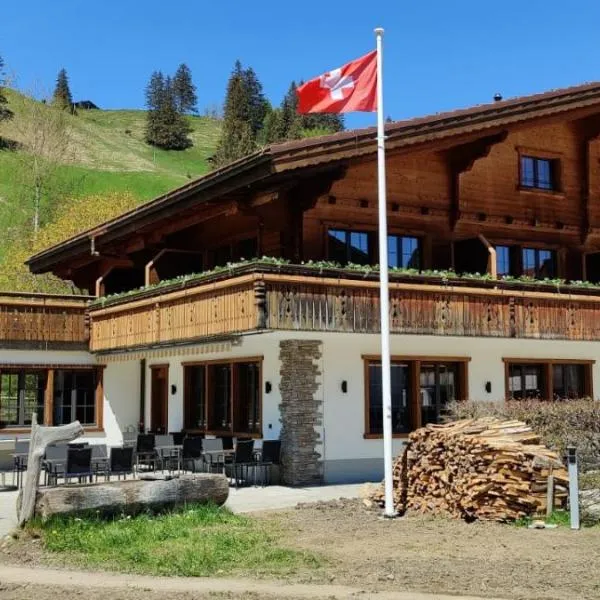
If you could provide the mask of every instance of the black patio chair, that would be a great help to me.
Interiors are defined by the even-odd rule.
[[[223,472],[225,459],[224,458],[223,438],[215,438],[213,439],[203,439],[203,470],[210,472]]]
[[[45,471],[45,479],[47,485],[56,485],[59,477],[63,476],[65,471],[69,447],[67,443],[56,443],[58,444],[47,445],[43,463],[43,467]]]
[[[239,487],[240,482],[248,483],[249,477],[249,471],[251,467],[254,469],[256,465],[254,458],[254,440],[238,441],[231,462],[225,463],[225,471],[228,476],[233,479],[235,487]]]
[[[29,450],[30,441],[15,440],[15,445],[13,459],[13,483],[18,487],[22,486],[23,473],[27,470]]]
[[[138,434],[136,448],[136,457],[137,467],[145,466],[154,470],[156,469],[155,435],[151,433],[149,434]]]
[[[195,473],[197,465],[202,465],[203,440],[204,441],[202,437],[187,437],[183,439],[182,462],[183,469],[187,469],[190,464],[191,466],[190,470]]]
[[[134,447],[128,446],[121,448],[116,447],[111,449],[110,458],[110,464],[108,472],[108,475],[116,475],[119,480],[122,474],[125,480],[128,474],[133,474],[134,470]]]
[[[91,446],[86,448],[69,448],[67,452],[67,460],[64,475],[64,480],[67,485],[72,478],[77,478],[78,482],[81,483],[88,477],[91,484],[93,478],[92,457],[92,450]]]
[[[260,478],[262,485],[270,485],[271,479],[272,466],[280,464],[281,444],[281,440],[264,440],[262,444],[262,449],[256,463],[256,468],[261,474],[261,478]]]
[[[171,437],[172,435],[173,443],[176,445],[182,445],[184,440],[186,436],[186,434],[183,430],[178,432],[170,432]]]
[[[106,475],[109,467],[109,458],[107,444],[96,444],[89,447],[93,450],[91,455],[92,459],[92,465],[96,478],[100,475]]]
[[[231,436],[225,436],[221,437],[223,448],[223,450],[233,450],[234,448],[233,437]]]

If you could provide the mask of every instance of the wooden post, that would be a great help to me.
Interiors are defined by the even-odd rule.
[[[47,374],[45,394],[44,403],[44,425],[51,426],[53,422],[54,406],[54,379],[55,369],[48,369]]]
[[[20,527],[33,518],[41,469],[41,462],[48,445],[60,442],[68,442],[82,435],[84,430],[79,421],[56,427],[46,427],[38,425],[35,411],[32,416],[31,435],[27,470],[25,476],[25,484],[19,495],[17,506],[18,512],[18,523]]]

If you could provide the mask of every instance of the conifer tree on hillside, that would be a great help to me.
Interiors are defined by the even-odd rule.
[[[282,123],[281,132],[282,136],[281,140],[290,140],[302,138],[303,118],[297,111],[298,101],[296,93],[296,83],[292,81],[284,98],[281,105]]]
[[[283,140],[283,135],[282,128],[283,130],[282,111],[278,108],[271,108],[269,107],[263,123],[261,135],[259,139],[260,143],[264,145],[274,143]]]
[[[183,114],[197,112],[197,98],[195,85],[193,84],[191,71],[187,65],[182,63],[178,68],[173,79],[173,90],[179,112]]]
[[[11,119],[13,117],[13,113],[6,106],[7,102],[6,98],[2,92],[2,84],[4,84],[3,73],[3,69],[4,63],[2,58],[0,55],[0,122],[2,121]]]
[[[267,108],[261,86],[253,70],[244,70],[239,60],[235,64],[227,85],[222,132],[215,155],[214,161],[217,166],[222,166],[249,154],[256,149],[257,133],[261,129]],[[259,116],[261,120],[257,123]]]
[[[146,132],[145,138],[147,143],[163,149],[174,150],[182,150],[190,147],[192,143],[189,137],[191,129],[186,119],[179,111],[172,80],[169,76],[165,78],[162,72],[158,71],[153,73],[146,89],[146,104],[148,109],[147,113]]]
[[[66,71],[64,68],[59,71],[55,88],[53,95],[53,103],[61,109],[71,111],[73,107],[73,102]]]

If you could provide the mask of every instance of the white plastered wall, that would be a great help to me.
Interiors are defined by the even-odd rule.
[[[146,423],[150,423],[150,367],[154,364],[169,364],[169,431],[181,430],[183,422],[183,362],[263,356],[263,434],[266,439],[277,439],[280,433],[279,408],[280,400],[279,383],[280,379],[279,342],[285,339],[308,339],[322,341],[322,356],[320,360],[321,384],[317,396],[323,403],[322,451],[324,461],[341,461],[351,459],[379,460],[383,455],[381,439],[364,439],[364,374],[363,355],[378,355],[380,340],[378,335],[280,331],[242,337],[238,341],[192,346],[185,348],[150,351],[133,358],[114,356],[105,371],[105,388],[106,400],[110,407],[105,406],[105,426],[107,439],[117,439],[109,429],[136,421],[139,399],[139,358],[144,355],[147,360],[146,385]],[[499,400],[505,397],[505,375],[503,358],[576,359],[599,361],[593,367],[594,397],[598,398],[600,391],[600,342],[584,342],[414,335],[392,335],[391,354],[405,356],[470,357],[468,365],[469,398],[475,400]],[[393,441],[395,454],[401,449],[402,439]],[[341,383],[347,380],[347,393],[341,392]],[[265,393],[265,382],[271,382],[271,393]],[[487,382],[491,383],[491,393],[484,391]],[[176,386],[175,393],[171,393],[171,384]],[[108,419],[109,412],[114,413],[114,418]]]

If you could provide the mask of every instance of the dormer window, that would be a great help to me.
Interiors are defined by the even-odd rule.
[[[522,155],[520,161],[520,187],[525,188],[553,191],[558,189],[558,159],[540,158],[526,155]]]

